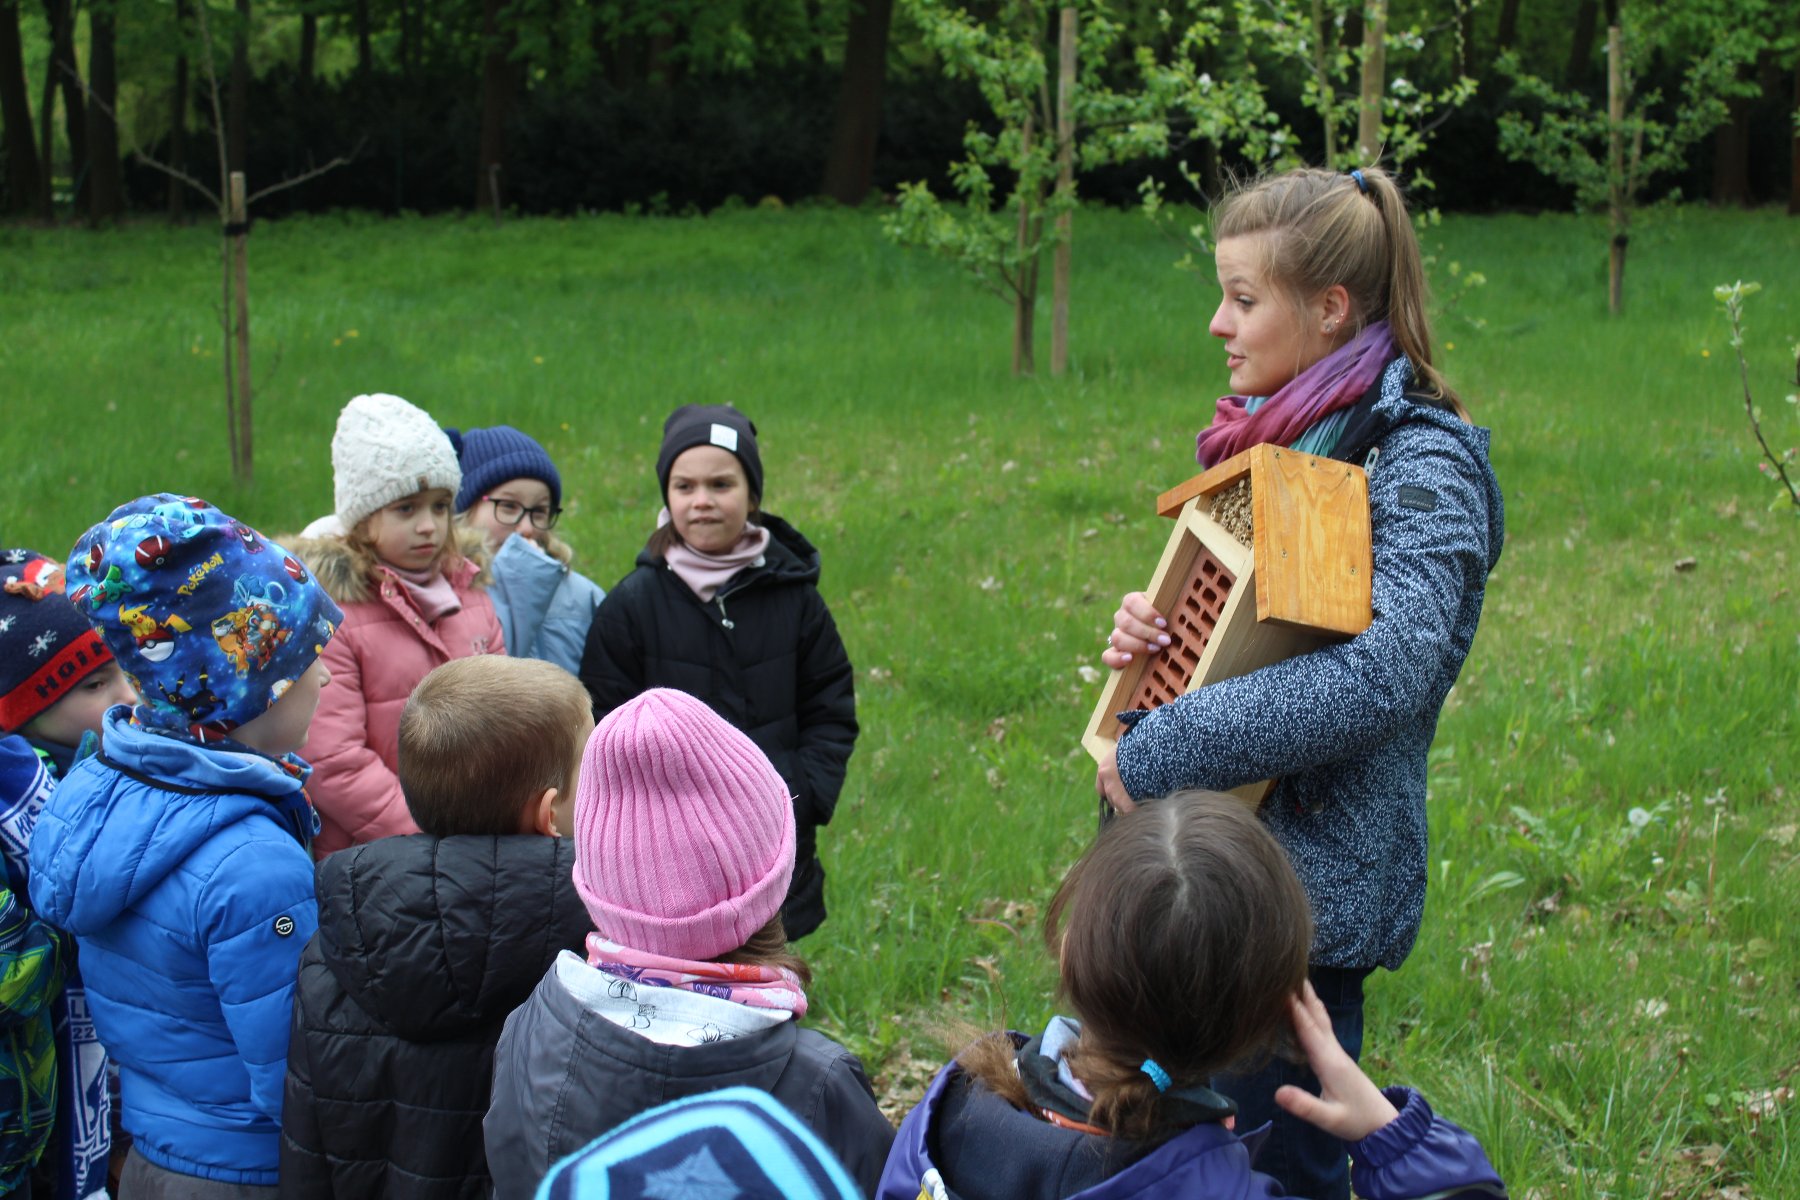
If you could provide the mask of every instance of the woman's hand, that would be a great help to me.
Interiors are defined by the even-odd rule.
[[[1115,626],[1108,638],[1108,648],[1102,655],[1103,664],[1114,670],[1121,669],[1139,655],[1156,653],[1171,643],[1165,618],[1158,613],[1145,593],[1135,592],[1125,596],[1114,616]]]
[[[1131,811],[1137,806],[1120,780],[1116,759],[1116,743],[1107,748],[1099,762],[1096,783],[1098,795],[1116,811],[1122,813]]]
[[[1317,1098],[1298,1086],[1286,1085],[1277,1090],[1275,1100],[1285,1111],[1347,1142],[1359,1141],[1397,1118],[1397,1110],[1337,1042],[1326,1010],[1309,982],[1304,985],[1303,995],[1290,997],[1291,1018],[1297,1037],[1322,1088]]]

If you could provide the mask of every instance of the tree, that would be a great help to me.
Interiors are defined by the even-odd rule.
[[[852,0],[834,130],[820,191],[847,205],[861,204],[872,186],[874,161],[881,128],[881,116],[893,0]]]
[[[477,211],[492,210],[497,216],[501,207],[501,178],[505,160],[506,128],[518,83],[518,64],[514,61],[512,28],[507,10],[508,0],[483,0],[481,118],[474,200]]]
[[[4,127],[7,211],[14,215],[28,215],[37,210],[41,195],[38,158],[32,129],[29,94],[26,82],[17,0],[0,0],[0,121]]]
[[[1508,157],[1534,167],[1574,190],[1577,209],[1591,211],[1604,206],[1609,212],[1611,240],[1609,307],[1616,314],[1623,307],[1623,278],[1632,216],[1652,178],[1685,167],[1688,148],[1728,118],[1727,98],[1742,88],[1738,69],[1759,50],[1755,30],[1733,22],[1712,0],[1700,0],[1679,14],[1661,8],[1645,19],[1635,5],[1624,14],[1624,24],[1609,29],[1609,92],[1605,111],[1585,93],[1561,91],[1522,68],[1515,53],[1504,54],[1499,65],[1523,105],[1500,117],[1500,148]],[[1718,17],[1714,39],[1688,64],[1674,105],[1664,106],[1659,90],[1638,91],[1637,70],[1661,44],[1682,44],[1691,32],[1690,22],[1709,13]]]
[[[86,105],[89,164],[87,195],[89,221],[96,226],[115,221],[123,215],[125,209],[118,128],[116,118],[118,83],[115,55],[116,14],[114,0],[98,0],[90,10],[89,94]]]

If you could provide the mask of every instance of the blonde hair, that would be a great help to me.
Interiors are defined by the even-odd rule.
[[[1332,285],[1343,285],[1351,301],[1352,333],[1371,323],[1387,319],[1399,349],[1408,357],[1424,394],[1453,408],[1466,422],[1468,411],[1433,363],[1428,312],[1429,292],[1417,238],[1402,194],[1391,176],[1379,167],[1364,167],[1356,175],[1308,168],[1260,178],[1237,186],[1215,208],[1213,234],[1218,239],[1263,234],[1265,276],[1298,305]]]
[[[444,663],[427,674],[409,696],[401,717],[398,739],[398,776],[410,814],[423,831],[438,836],[518,833],[525,808],[551,787],[568,797],[590,724],[591,701],[581,682],[560,667],[540,660],[478,654]]]

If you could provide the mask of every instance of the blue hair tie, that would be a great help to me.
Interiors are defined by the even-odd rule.
[[[1172,1079],[1166,1070],[1152,1058],[1146,1058],[1139,1068],[1141,1072],[1150,1078],[1159,1093],[1165,1092],[1170,1086]]]
[[[1351,177],[1355,182],[1362,194],[1368,194],[1368,185],[1361,169],[1352,169],[1349,173]]]

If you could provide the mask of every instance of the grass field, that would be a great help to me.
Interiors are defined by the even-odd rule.
[[[1222,355],[1205,331],[1216,287],[1169,267],[1177,252],[1132,214],[1083,213],[1078,221],[1073,371],[1061,380],[1014,381],[1007,373],[1008,312],[942,264],[883,244],[868,214],[744,210],[702,218],[489,222],[319,218],[259,226],[251,240],[258,483],[246,491],[230,482],[217,351],[217,231],[148,226],[107,233],[0,229],[0,540],[61,550],[114,504],[152,489],[201,494],[268,531],[291,530],[330,507],[328,443],[338,407],[357,391],[397,391],[452,425],[511,422],[541,437],[564,470],[568,536],[603,585],[624,574],[656,511],[652,466],[661,418],[675,402],[736,402],[761,426],[768,502],[822,547],[825,590],[857,666],[863,731],[838,819],[824,835],[832,917],[802,948],[815,964],[814,1019],[858,1050],[892,1096],[914,1096],[940,1055],[929,1030],[942,1014],[1029,1029],[1052,1011],[1051,976],[1033,930],[1054,882],[1094,831],[1092,769],[1075,744],[1098,690],[1088,678],[1119,593],[1146,582],[1167,532],[1150,501],[1194,471],[1191,439],[1223,385]],[[1660,213],[1634,233],[1623,317],[1605,314],[1605,234],[1600,221],[1565,217],[1449,219],[1429,237],[1445,285],[1450,262],[1488,277],[1439,320],[1443,362],[1493,439],[1510,531],[1473,655],[1446,710],[1434,751],[1432,885],[1423,936],[1403,971],[1372,980],[1367,1066],[1378,1079],[1413,1082],[1482,1138],[1518,1197],[1776,1197],[1800,1195],[1800,843],[1800,520],[1768,509],[1714,283],[1761,279],[1748,316],[1753,379],[1778,444],[1796,442],[1789,344],[1800,337],[1800,223],[1775,213]]]

